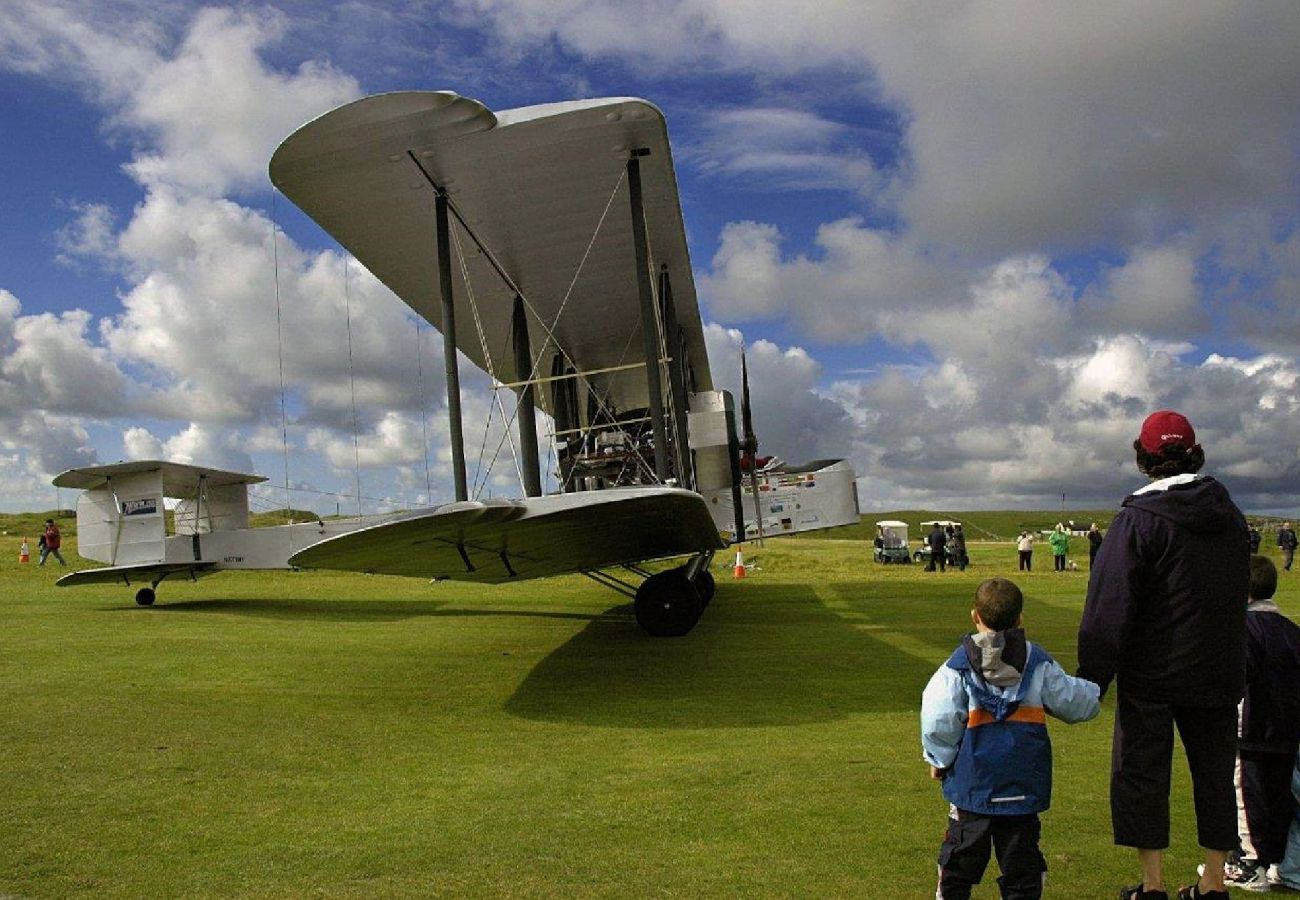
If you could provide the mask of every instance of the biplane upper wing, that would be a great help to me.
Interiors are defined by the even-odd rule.
[[[435,189],[444,189],[459,220],[450,252],[458,349],[507,384],[524,379],[509,351],[515,293],[495,270],[494,261],[514,281],[527,302],[532,355],[540,375],[550,375],[559,344],[578,371],[598,371],[643,361],[637,270],[627,171],[630,154],[638,151],[646,227],[654,276],[666,275],[682,339],[688,383],[692,391],[712,388],[664,115],[652,103],[634,98],[609,98],[549,104],[494,113],[479,102],[448,92],[401,92],[373,96],[342,106],[301,127],[281,144],[269,165],[272,182],[420,315],[438,328],[443,327],[435,221]],[[618,409],[645,408],[647,391],[643,376],[589,379]],[[537,403],[551,412],[549,392],[541,391]],[[472,229],[488,253],[476,246],[466,229]]]
[[[324,540],[293,555],[288,562],[294,566],[495,583],[589,570],[724,547],[703,498],[694,492],[668,487],[629,487],[515,500],[465,501]]]

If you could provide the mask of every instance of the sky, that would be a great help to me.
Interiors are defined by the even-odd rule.
[[[0,510],[43,510],[74,503],[49,485],[54,474],[74,466],[158,457],[267,475],[253,506],[372,512],[453,500],[440,338],[270,186],[266,167],[277,144],[303,123],[343,103],[384,90],[453,90],[498,110],[578,98],[639,95],[666,114],[715,384],[737,391],[741,343],[747,346],[760,451],[793,461],[846,456],[856,468],[863,509],[1109,508],[1141,483],[1130,447],[1147,412],[1173,407],[1191,419],[1213,474],[1250,513],[1300,510],[1300,6],[1289,2],[958,2],[827,0],[468,0],[210,5],[174,0],[6,0],[0,7]],[[519,496],[518,475],[502,436],[488,376],[462,370],[467,454],[475,492]]]

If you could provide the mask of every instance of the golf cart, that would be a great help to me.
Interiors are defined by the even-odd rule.
[[[877,532],[875,540],[874,558],[876,562],[887,564],[896,562],[911,563],[912,559],[908,546],[908,527],[905,522],[894,520],[884,520],[876,522]]]
[[[914,562],[929,562],[931,553],[927,539],[929,533],[935,524],[946,532],[949,527],[955,528],[962,524],[957,520],[930,520],[919,523],[922,531],[920,548],[913,555]],[[950,540],[945,549],[945,565],[961,566],[961,561],[957,558]]]

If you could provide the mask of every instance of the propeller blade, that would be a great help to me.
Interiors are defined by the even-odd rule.
[[[747,363],[745,349],[742,343],[741,355],[742,361],[742,400],[741,404],[743,439],[743,450],[752,457],[756,454],[758,444],[753,428]]]

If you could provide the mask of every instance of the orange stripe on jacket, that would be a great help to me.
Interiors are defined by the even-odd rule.
[[[1044,707],[1025,706],[1021,705],[1003,721],[1044,724],[1046,720]],[[967,728],[971,728],[994,723],[995,719],[993,715],[982,707],[978,707],[968,712]]]

